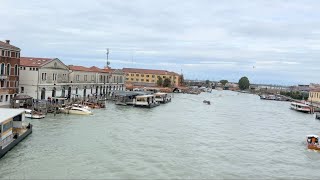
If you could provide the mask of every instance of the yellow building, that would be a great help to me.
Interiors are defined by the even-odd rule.
[[[311,89],[309,93],[309,96],[308,101],[315,102],[320,102],[320,89],[319,88],[317,89]]]
[[[158,78],[161,77],[164,81],[164,79],[169,78],[171,81],[171,86],[176,87],[180,85],[180,75],[174,72],[170,72],[165,70],[159,70],[143,69],[127,68],[123,68],[123,71],[126,75],[126,83],[131,84],[137,85],[156,86]]]

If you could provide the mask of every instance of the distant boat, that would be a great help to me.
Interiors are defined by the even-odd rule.
[[[307,148],[312,150],[316,150],[318,151],[320,150],[319,141],[319,136],[315,135],[308,135],[307,138]]]
[[[205,100],[202,102],[208,105],[212,104],[210,102],[210,101]]]
[[[45,115],[39,112],[32,110],[26,109],[25,112],[25,117],[27,118],[36,119],[40,119],[45,118]]]

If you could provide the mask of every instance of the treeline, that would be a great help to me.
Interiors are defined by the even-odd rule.
[[[309,95],[308,93],[304,93],[297,91],[293,91],[287,92],[281,91],[280,94],[285,96],[290,97],[297,100],[308,100],[309,96]]]

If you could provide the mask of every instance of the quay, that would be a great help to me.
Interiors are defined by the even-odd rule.
[[[0,108],[0,115],[1,113],[0,122],[0,158],[2,157],[9,151],[30,134],[32,133],[32,126],[31,124],[25,125],[23,125],[23,121],[25,120],[25,111],[22,109],[12,109]]]

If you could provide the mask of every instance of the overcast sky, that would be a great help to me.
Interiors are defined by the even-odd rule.
[[[174,70],[179,73],[182,71],[186,78],[215,80],[226,79],[237,82],[241,76],[247,76],[252,82],[277,84],[320,83],[320,1],[314,0],[182,0],[39,0],[0,0],[0,40],[10,39],[12,44],[22,48],[22,56],[45,57],[56,57],[60,59],[66,64],[103,67],[106,59],[106,48],[110,49],[109,59],[113,68],[132,67]]]

